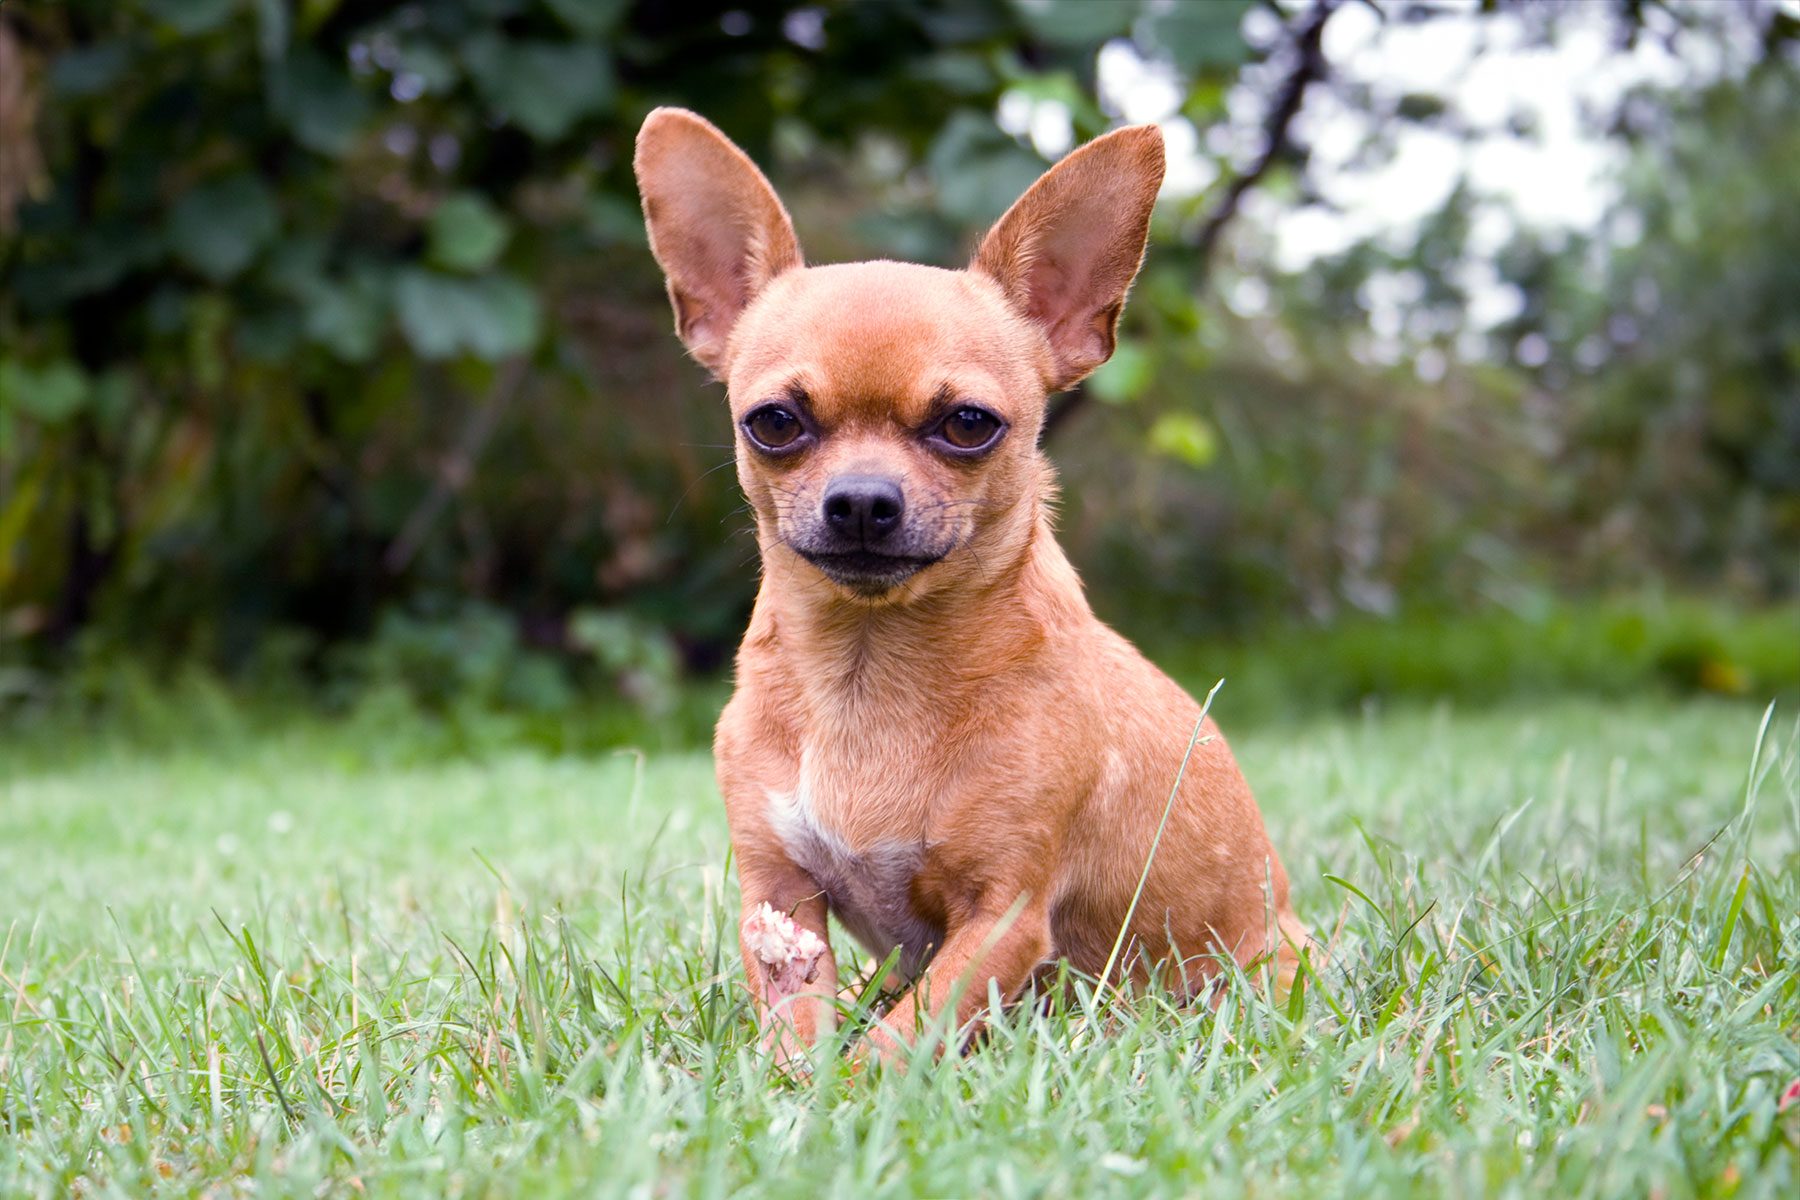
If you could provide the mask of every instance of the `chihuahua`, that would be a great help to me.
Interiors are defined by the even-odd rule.
[[[659,108],[642,125],[634,160],[652,252],[665,274],[679,339],[728,390],[740,483],[753,509],[763,575],[714,748],[742,890],[744,967],[769,1047],[792,1060],[834,1029],[841,1006],[827,916],[892,969],[884,985],[903,992],[870,1034],[883,1056],[898,1057],[930,1018],[954,1034],[971,1032],[993,995],[1010,1002],[1062,961],[1090,976],[1163,977],[1190,997],[1204,993],[1225,962],[1273,965],[1286,986],[1305,936],[1255,802],[1225,742],[1194,700],[1096,617],[1052,531],[1055,475],[1038,443],[1048,395],[1077,383],[1112,355],[1118,318],[1141,261],[1165,161],[1155,126],[1120,128],[1076,150],[1050,169],[998,220],[963,271],[886,261],[806,267],[787,210],[753,162],[708,121],[684,109]]]

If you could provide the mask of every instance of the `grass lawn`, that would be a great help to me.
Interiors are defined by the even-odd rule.
[[[1241,980],[1215,1014],[1143,999],[1128,1007],[1080,988],[1061,1010],[1007,1015],[983,1050],[957,1063],[851,1076],[832,1062],[804,1083],[778,1078],[758,1055],[739,989],[726,835],[705,755],[557,757],[527,749],[459,758],[403,727],[303,723],[276,736],[218,725],[152,750],[101,734],[0,739],[0,1195],[916,1195],[1420,1194],[1800,1196],[1800,1103],[1780,1105],[1800,1069],[1800,746],[1792,714],[1777,712],[1757,753],[1761,709],[1740,703],[1566,700],[1473,713],[1421,711],[1251,729],[1234,740],[1294,879],[1299,913],[1337,945],[1318,982],[1280,1010]],[[1216,709],[1231,733],[1229,688]]]

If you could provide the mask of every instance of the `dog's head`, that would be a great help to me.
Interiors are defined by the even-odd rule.
[[[1119,129],[1073,152],[1039,179],[987,234],[969,268],[958,271],[884,261],[806,268],[787,212],[756,165],[711,124],[686,110],[663,108],[651,113],[638,136],[635,165],[653,252],[666,275],[678,333],[692,355],[728,386],[741,483],[756,513],[764,558],[794,555],[805,580],[867,602],[903,602],[1013,559],[1030,535],[1049,476],[1036,446],[1048,394],[1074,384],[1110,357],[1125,295],[1142,259],[1150,214],[1164,170],[1162,139],[1154,126]]]

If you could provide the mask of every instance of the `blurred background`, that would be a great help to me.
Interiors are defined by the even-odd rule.
[[[1651,688],[1766,698],[1800,685],[1800,3],[1790,0],[1409,3],[1402,0],[422,0],[0,0],[0,720],[124,712],[146,722],[178,701],[272,712],[413,712],[464,738],[490,731],[568,748],[705,739],[757,581],[721,390],[681,354],[640,222],[629,159],[637,124],[658,103],[699,109],[762,163],[791,207],[810,262],[886,256],[960,265],[982,229],[1055,157],[1116,123],[1161,123],[1172,160],[1150,252],[1111,364],[1054,407],[1045,445],[1064,475],[1062,535],[1099,611],[1194,686],[1228,678],[1218,709],[1252,722],[1368,703]]]

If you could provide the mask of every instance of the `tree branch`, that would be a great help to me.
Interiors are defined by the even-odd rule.
[[[1292,141],[1292,126],[1303,106],[1308,87],[1326,76],[1329,66],[1322,52],[1322,35],[1327,22],[1341,0],[1315,0],[1311,8],[1291,28],[1292,63],[1264,123],[1264,147],[1255,162],[1234,178],[1201,224],[1194,241],[1196,290],[1205,287],[1215,249],[1227,227],[1238,213],[1244,196],[1257,185],[1288,151]],[[1046,415],[1040,440],[1044,442],[1090,399],[1085,386],[1079,385],[1052,403]]]
[[[408,566],[425,541],[445,507],[460,494],[473,477],[475,463],[525,378],[530,363],[522,358],[514,358],[502,366],[484,402],[472,415],[456,448],[442,461],[434,486],[409,515],[383,556],[383,565],[391,573],[398,574]]]
[[[1257,185],[1290,146],[1292,125],[1302,108],[1307,88],[1327,74],[1328,66],[1322,52],[1322,36],[1326,23],[1337,6],[1337,0],[1317,0],[1296,29],[1294,38],[1295,60],[1264,125],[1265,146],[1261,154],[1248,170],[1236,177],[1203,223],[1195,241],[1197,277],[1204,283],[1212,254],[1224,230],[1237,213],[1245,194]]]

